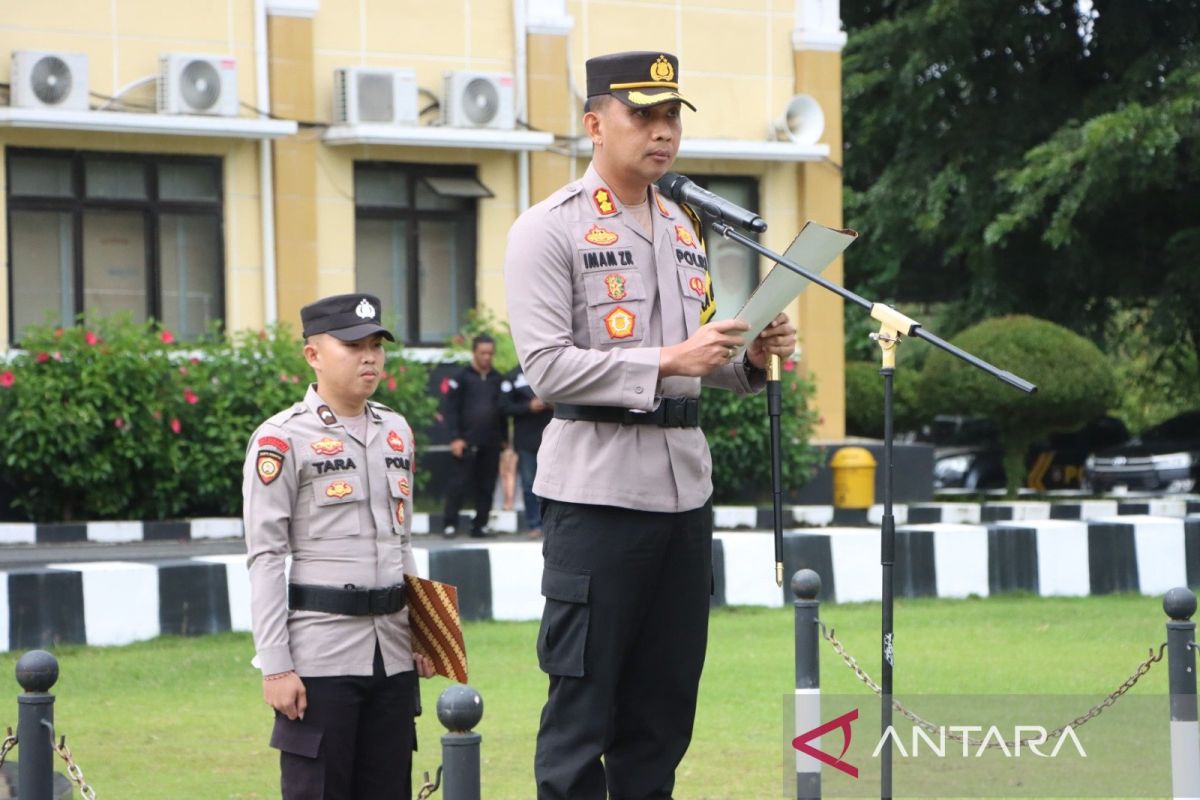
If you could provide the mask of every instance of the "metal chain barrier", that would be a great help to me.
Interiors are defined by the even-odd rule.
[[[82,770],[74,761],[65,740],[66,736],[61,736],[57,745],[52,745],[54,750],[67,765],[67,774],[69,778],[79,789],[81,796],[86,800],[95,800],[96,794],[93,788],[85,782]]]
[[[426,800],[439,788],[442,779],[443,767],[439,765],[437,769],[435,778],[431,783],[429,772],[426,770],[423,774],[424,783],[416,795],[416,800]]]
[[[6,759],[9,752],[19,743],[10,725],[7,729],[7,735],[0,744],[0,768],[4,765]]]
[[[1150,669],[1153,664],[1162,660],[1167,643],[1160,644],[1157,655],[1150,647],[1148,658],[1140,664],[1129,677],[1103,700],[1075,719],[1046,733],[1046,741],[1062,735],[1069,728],[1077,728],[1098,716],[1111,706],[1135,685]],[[862,682],[877,695],[882,694],[882,689],[863,669],[854,657],[850,655],[836,637],[832,628],[827,630],[825,624],[818,620],[822,636]],[[893,698],[892,705],[899,713],[923,729],[932,733],[941,733],[944,729],[921,717]],[[990,741],[984,747],[1009,749],[1017,747],[1016,742]],[[946,732],[945,738],[960,742],[964,741],[964,736]]]

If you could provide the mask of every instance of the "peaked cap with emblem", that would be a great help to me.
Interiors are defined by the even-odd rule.
[[[679,72],[678,60],[674,55],[652,51],[638,52],[624,52],[589,58],[586,63],[588,97],[610,94],[631,108],[645,108],[673,101],[679,101],[695,111],[695,106],[679,94],[678,76]]]
[[[380,324],[381,303],[375,295],[358,293],[326,297],[303,307],[301,313],[304,337],[327,333],[343,341],[353,342],[378,333],[390,341],[395,341],[392,333]]]

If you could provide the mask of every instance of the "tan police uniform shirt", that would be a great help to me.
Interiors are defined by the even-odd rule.
[[[662,397],[697,397],[702,383],[700,378],[657,376],[661,346],[681,342],[696,332],[713,303],[705,253],[689,217],[679,206],[651,187],[652,237],[632,218],[592,165],[584,176],[523,213],[510,230],[505,271],[510,326],[525,374],[539,397],[549,402],[609,406],[652,411]],[[712,495],[711,460],[704,433],[698,428],[666,428],[554,419],[546,428],[539,453],[535,493],[548,499],[675,513],[700,507]],[[702,380],[704,384],[745,393],[760,390],[766,383],[760,377],[751,382],[740,363],[721,367]]]
[[[294,669],[303,677],[372,674],[375,642],[379,642],[387,675],[413,669],[407,608],[390,615],[353,617],[312,611],[288,611],[286,561],[290,555],[290,582],[337,587],[382,588],[402,583],[404,574],[416,574],[410,540],[414,445],[412,431],[404,417],[379,403],[367,402],[365,442],[346,428],[310,385],[304,401],[272,417],[257,429],[250,440],[244,465],[243,512],[249,567],[252,625],[259,666],[265,676]]]

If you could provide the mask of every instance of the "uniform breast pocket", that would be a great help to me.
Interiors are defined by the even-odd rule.
[[[313,538],[333,538],[359,535],[361,528],[361,516],[362,503],[367,497],[358,475],[343,475],[314,481],[312,485],[315,509],[308,528],[309,536]]]
[[[412,487],[412,479],[408,472],[388,472],[387,476],[391,498],[392,518],[392,529],[394,534],[401,535],[405,532],[406,524],[409,520],[411,515]]]
[[[588,305],[588,318],[592,344],[599,347],[616,346],[641,342],[645,337],[645,326],[648,321],[644,316],[646,295],[641,273],[634,269],[595,270],[582,276]]]
[[[704,312],[710,300],[709,295],[709,286],[705,270],[690,267],[678,266],[677,271],[687,328],[687,332],[689,336],[704,322]]]

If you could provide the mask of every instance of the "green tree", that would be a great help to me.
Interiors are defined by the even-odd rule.
[[[1022,393],[978,369],[940,350],[931,353],[920,375],[917,392],[930,413],[982,415],[996,421],[1004,451],[1004,463],[1009,495],[1014,497],[1024,478],[1024,457],[1030,445],[1054,432],[1069,430],[1110,410],[1116,398],[1116,387],[1112,367],[1103,353],[1090,341],[1056,324],[1026,316],[1012,316],[988,320],[964,331],[951,342],[989,362],[1033,382],[1039,389],[1033,396]]]

